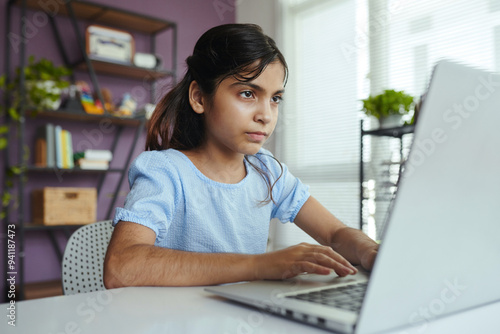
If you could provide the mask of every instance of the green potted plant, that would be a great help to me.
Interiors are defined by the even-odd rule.
[[[57,110],[60,106],[62,90],[71,84],[63,78],[71,75],[71,70],[64,66],[56,66],[49,60],[42,58],[36,62],[34,56],[30,56],[28,60],[28,64],[23,68],[25,77],[26,101],[26,106],[27,110],[35,111],[50,110]],[[8,109],[9,115],[16,121],[19,117],[19,107],[21,100],[18,90],[20,78],[21,70],[18,66],[15,73],[14,78],[10,83],[6,84],[4,74],[0,80],[0,88],[6,93],[10,95],[11,100]]]
[[[371,94],[368,98],[361,100],[363,103],[362,111],[364,111],[366,115],[376,117],[379,121],[380,127],[384,128],[403,125],[402,117],[409,114],[414,105],[414,97],[405,93],[404,91],[384,90],[381,94],[373,96]]]

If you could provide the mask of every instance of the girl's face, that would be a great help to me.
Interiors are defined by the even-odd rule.
[[[269,64],[261,74],[253,80],[248,82],[241,82],[232,77],[227,78],[221,82],[210,104],[204,109],[207,139],[206,145],[228,155],[238,154],[243,155],[251,155],[257,153],[264,143],[271,135],[275,128],[278,116],[278,107],[284,92],[284,81],[285,73],[283,65],[277,61]]]

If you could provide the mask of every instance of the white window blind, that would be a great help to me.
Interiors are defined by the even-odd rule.
[[[347,41],[355,40],[356,10],[355,2],[348,0],[339,1],[314,1],[314,6],[308,1],[298,1],[288,3],[285,33],[285,52],[290,68],[290,74],[283,111],[278,126],[278,157],[290,167],[291,172],[309,186],[311,194],[347,225],[359,227],[359,125],[357,93],[356,63],[346,59],[339,45]],[[273,248],[282,248],[301,241],[314,242],[307,235],[294,226],[281,226],[277,224]]]
[[[413,1],[391,0],[376,0],[370,2],[370,17],[373,21],[372,26],[376,27],[378,32],[372,34],[374,39],[385,39],[387,43],[378,43],[376,47],[370,49],[370,63],[373,68],[381,67],[386,71],[371,70],[381,75],[377,80],[382,83],[376,87],[372,85],[372,92],[387,87],[404,90],[413,95],[418,96],[424,92],[430,76],[432,68],[437,61],[444,58],[449,59],[490,70],[500,70],[500,34],[500,0],[442,0],[438,1],[426,0]]]
[[[348,226],[359,227],[359,143],[360,99],[367,97],[369,93],[378,94],[384,89],[402,90],[417,97],[424,93],[434,64],[440,59],[446,58],[487,69],[500,71],[500,0],[442,0],[438,1],[424,0],[282,0],[284,52],[290,67],[290,76],[280,121],[276,130],[277,156],[288,165],[291,171],[310,187],[311,193]],[[298,242],[313,241],[298,228],[276,224],[272,245],[275,250]],[[367,157],[367,169],[375,175],[385,157]],[[384,144],[370,143],[368,155],[392,146]],[[372,237],[377,237],[379,233],[372,230]],[[387,206],[378,210],[386,210]]]

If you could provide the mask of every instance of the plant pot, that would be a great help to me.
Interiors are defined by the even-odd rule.
[[[45,80],[43,81],[28,81],[26,84],[28,104],[33,107],[37,109],[46,110],[56,110],[60,107],[61,103],[61,99],[62,89],[56,86],[56,82],[49,80]]]
[[[384,129],[386,128],[390,128],[402,126],[404,123],[403,119],[403,115],[392,115],[379,119],[379,126]]]

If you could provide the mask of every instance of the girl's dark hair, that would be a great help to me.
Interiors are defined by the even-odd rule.
[[[187,69],[185,76],[158,104],[148,124],[146,144],[146,150],[162,150],[172,148],[179,150],[189,150],[201,146],[205,137],[205,131],[204,114],[195,113],[189,102],[189,87],[192,81],[196,81],[202,92],[211,101],[220,83],[229,76],[244,82],[253,80],[261,74],[270,63],[278,61],[283,65],[285,72],[284,82],[286,83],[288,68],[285,60],[273,39],[264,34],[262,30],[258,25],[250,24],[227,24],[211,28],[200,37],[194,48],[193,54],[186,59]],[[272,188],[277,180],[272,184],[266,171],[252,164],[265,180],[269,189],[268,200],[272,200]]]

